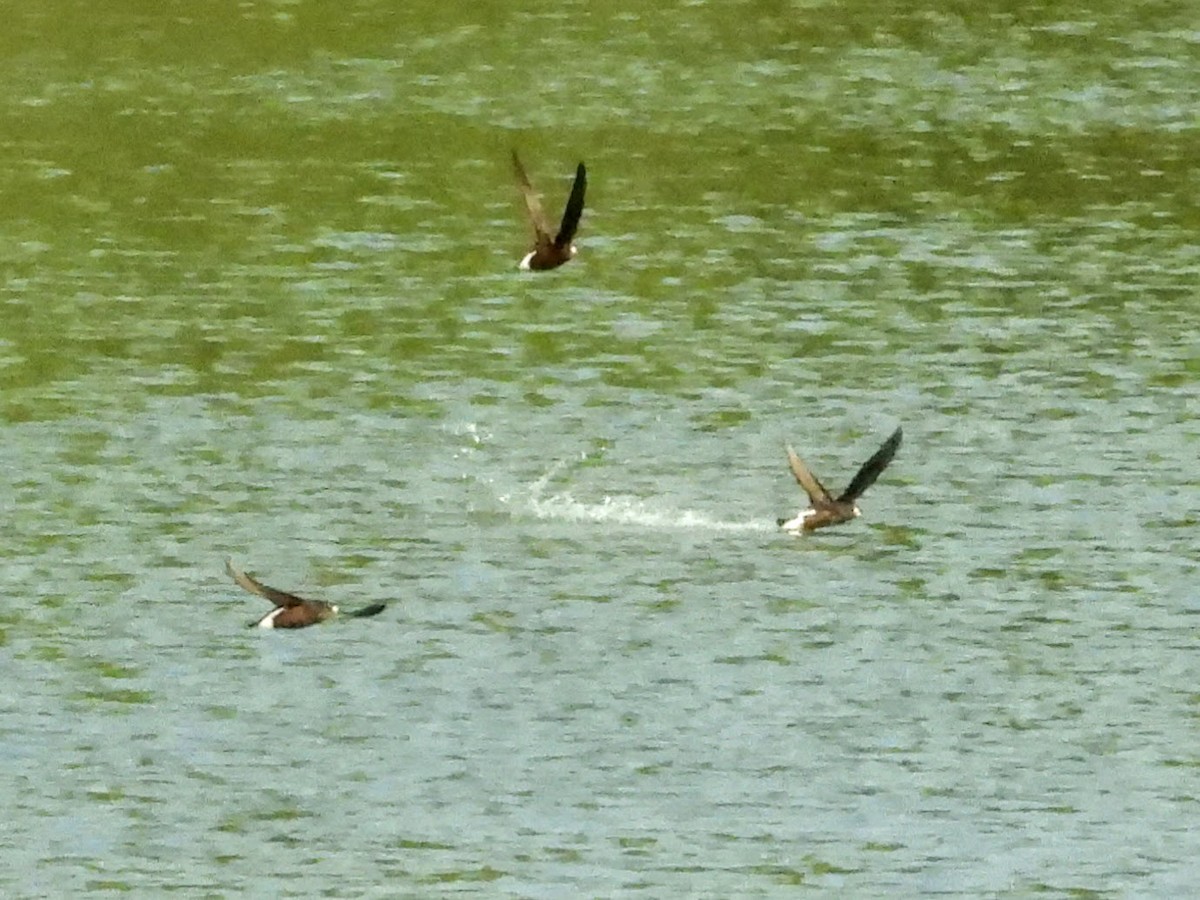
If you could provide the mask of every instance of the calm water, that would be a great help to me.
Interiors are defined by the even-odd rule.
[[[1200,34],[1187,4],[989,4],[987,11],[866,3],[558,4],[525,14],[367,0],[340,4],[247,2],[227,11],[106,3],[81,22],[72,4],[50,1],[6,17],[0,78],[0,511],[0,805],[0,893],[25,897],[104,891],[201,896],[753,897],[790,895],[1184,896],[1200,886],[1200,668],[1195,633],[1200,605],[1196,148]],[[781,450],[791,440],[826,481],[839,487],[898,423],[906,442],[852,525],[797,541],[772,526],[800,502]],[[506,158],[515,144],[556,211],[579,158],[592,175],[578,261],[541,278],[515,272],[527,238]],[[223,575],[226,555],[272,582],[350,606],[391,599],[382,617],[280,635],[243,627],[265,610]]]

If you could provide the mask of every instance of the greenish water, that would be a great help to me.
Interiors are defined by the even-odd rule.
[[[561,4],[527,9],[371,2],[248,2],[229,8],[109,3],[86,16],[61,1],[9,13],[0,40],[0,429],[0,620],[1,890],[7,897],[99,892],[301,896],[777,896],[802,886],[833,895],[1187,896],[1199,882],[1196,625],[1200,223],[1195,202],[1199,36],[1190,4],[947,5],[840,3]],[[898,423],[906,442],[851,526],[796,540],[772,526],[800,502],[781,450],[791,440],[827,483],[840,485]],[[527,237],[506,157],[518,145],[550,208],[563,202],[576,161],[586,160],[591,178],[577,261],[541,278],[516,272]],[[264,610],[223,575],[227,555],[268,581],[350,606],[391,599],[384,616],[282,635],[244,628]]]

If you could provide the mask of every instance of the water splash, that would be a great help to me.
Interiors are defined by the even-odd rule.
[[[624,496],[606,496],[599,502],[587,502],[576,499],[568,492],[545,493],[547,485],[567,464],[560,461],[531,485],[526,504],[529,511],[539,519],[626,525],[655,529],[678,529],[732,532],[766,532],[775,530],[773,524],[767,521],[735,521],[720,519],[699,511],[674,509],[657,500],[648,500]]]

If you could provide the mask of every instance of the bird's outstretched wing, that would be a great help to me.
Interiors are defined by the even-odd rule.
[[[226,559],[226,571],[240,587],[249,592],[268,599],[277,607],[290,607],[302,604],[306,602],[303,598],[271,587],[260,582],[245,572],[234,566],[231,559]]]
[[[853,502],[868,488],[872,485],[892,460],[900,445],[902,438],[902,428],[898,428],[860,468],[838,500],[845,502]]]
[[[512,160],[515,177],[525,203],[528,216],[536,238],[540,242],[550,240],[550,234],[540,202],[539,196],[530,181],[515,149],[512,152]]]
[[[556,247],[563,248],[569,246],[576,232],[582,215],[587,184],[586,168],[581,161],[577,167],[574,183],[566,206],[558,233],[554,240]]]
[[[791,446],[787,445],[786,449],[790,468],[796,480],[806,493],[811,503],[830,502],[833,498],[816,477],[800,458]]]

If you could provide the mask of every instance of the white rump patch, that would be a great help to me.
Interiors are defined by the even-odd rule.
[[[257,623],[257,627],[264,628],[275,628],[274,620],[281,613],[282,613],[285,607],[278,607],[267,614]]]
[[[530,252],[522,259],[519,265],[519,270],[530,270],[530,263],[534,255],[534,252]]]
[[[804,529],[803,527],[808,518],[814,515],[816,511],[810,508],[800,512],[792,519],[781,524],[781,529],[792,534],[800,534]]]

